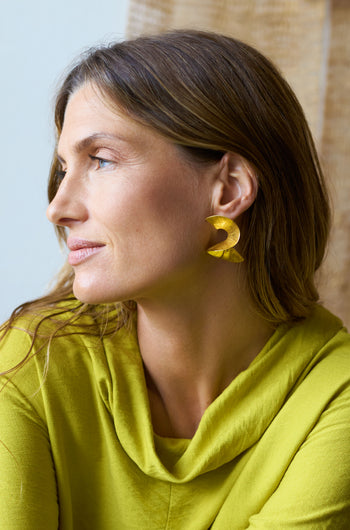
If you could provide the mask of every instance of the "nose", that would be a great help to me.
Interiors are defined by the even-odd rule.
[[[49,221],[56,225],[70,228],[74,224],[85,221],[88,215],[88,211],[86,205],[86,200],[83,183],[76,175],[67,172],[59,186],[55,196],[48,206],[46,214]]]

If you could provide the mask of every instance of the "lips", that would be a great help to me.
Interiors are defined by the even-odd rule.
[[[67,245],[70,251],[68,257],[68,261],[70,265],[75,266],[85,261],[92,256],[101,251],[101,249],[105,246],[103,243],[86,240],[74,238],[68,238]]]

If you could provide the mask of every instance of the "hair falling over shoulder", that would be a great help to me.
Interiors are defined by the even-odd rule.
[[[51,292],[44,296],[35,300],[24,303],[15,309],[8,320],[0,328],[0,342],[12,328],[18,328],[26,331],[31,338],[31,344],[24,358],[16,365],[4,372],[0,372],[0,376],[10,373],[14,373],[24,365],[31,357],[46,347],[46,364],[48,364],[50,350],[49,345],[54,338],[77,333],[82,333],[101,337],[112,334],[122,327],[130,327],[134,306],[133,302],[125,303],[91,305],[81,302],[75,298],[72,292],[73,274],[72,269],[67,263],[62,269]],[[34,345],[37,338],[42,339],[40,348],[34,352]]]
[[[257,310],[266,320],[275,326],[304,319],[318,299],[314,276],[323,259],[329,233],[330,211],[325,183],[312,137],[302,109],[292,90],[272,63],[251,46],[229,37],[208,32],[180,30],[155,36],[147,36],[90,50],[75,65],[64,80],[56,98],[55,119],[58,139],[62,129],[66,107],[71,94],[86,83],[90,83],[110,105],[118,104],[134,119],[150,127],[179,146],[190,159],[205,163],[217,160],[226,152],[234,152],[245,158],[256,171],[259,187],[256,201],[243,216],[240,226],[250,294]],[[70,328],[84,314],[89,314],[96,323],[94,333],[116,329],[128,322],[134,306],[133,302],[112,306],[87,306],[77,301],[72,294],[73,271],[66,266],[54,288],[47,296],[20,306],[2,328],[5,334],[23,314],[42,313],[42,319],[53,318],[56,311],[67,311]],[[59,163],[54,153],[48,188],[49,201],[53,199],[60,183],[58,172]],[[63,227],[56,227],[59,239],[65,242],[66,236]],[[33,337],[41,331],[39,323]]]

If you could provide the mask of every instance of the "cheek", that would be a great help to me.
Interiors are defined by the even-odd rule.
[[[147,254],[149,259],[150,255],[157,256],[161,253],[168,252],[172,256],[186,247],[195,245],[201,248],[205,245],[210,231],[205,220],[210,206],[209,193],[198,186],[193,175],[184,173],[180,169],[171,173],[163,171],[158,178],[156,172],[145,175],[129,175],[94,190],[90,196],[93,201],[95,215],[93,216],[103,228],[108,238],[115,248],[119,257],[121,248],[132,264],[132,259]]]
[[[135,241],[134,236],[137,240],[137,245],[134,249],[137,254],[138,249],[143,249],[142,251],[154,268],[171,266],[194,258],[204,248],[206,238],[209,232],[205,222],[205,208],[196,203],[192,195],[192,189],[180,194],[177,189],[169,189],[151,192],[144,196],[130,222],[134,227],[134,234],[129,233],[131,241]]]
[[[209,239],[210,227],[205,221],[206,209],[194,208],[189,196],[184,197],[176,192],[149,188],[138,196],[135,192],[132,197],[122,194],[106,197],[104,203],[95,211],[94,226],[104,236],[109,248],[98,257],[77,270],[75,286],[75,294],[81,300],[93,303],[132,299],[157,287],[162,289],[180,279],[200,263]]]
[[[203,204],[203,198],[195,188],[192,175],[182,175],[180,170],[170,175],[165,179],[162,185],[146,186],[141,192],[139,198],[139,208],[148,212],[151,217],[153,215],[157,220],[172,223],[190,222],[200,214]]]

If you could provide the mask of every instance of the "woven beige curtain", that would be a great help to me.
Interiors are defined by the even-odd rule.
[[[319,277],[321,298],[325,305],[338,314],[350,327],[350,100],[350,0],[130,0],[127,32],[130,37],[178,28],[191,28],[212,30],[236,37],[257,47],[277,64],[294,89],[302,104],[313,132],[328,180],[333,200],[334,225],[327,257]]]

